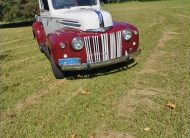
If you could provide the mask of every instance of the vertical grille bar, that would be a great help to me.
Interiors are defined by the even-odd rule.
[[[102,50],[103,61],[109,60],[109,55],[108,42],[108,35],[106,34],[101,34]]]
[[[84,40],[85,43],[87,56],[87,63],[93,63],[92,52],[91,48],[90,39],[89,37],[84,37],[85,42]]]
[[[95,63],[97,60],[97,46],[95,40],[95,36],[93,36],[92,39],[93,43],[93,47],[94,55]]]
[[[101,61],[100,53],[99,42],[98,36],[96,36],[96,40],[97,48],[97,52],[98,62]]]
[[[122,44],[121,39],[121,31],[120,31],[116,33],[117,45],[116,43],[117,51],[117,57],[121,57],[122,51],[122,46],[121,42]]]
[[[99,44],[98,36],[94,36],[92,37],[93,43],[94,48],[93,46],[94,54],[94,56],[95,62],[99,62],[100,61],[100,57]]]
[[[110,54],[111,58],[110,56],[111,59],[116,58],[116,48],[115,39],[115,35],[116,34],[112,33],[110,35]]]
[[[108,39],[108,34],[106,32],[105,37],[106,41],[106,45],[105,49],[106,51],[105,56],[106,54],[106,60],[109,60],[109,51],[108,44],[109,46]]]
[[[101,60],[105,61],[105,55],[104,54],[105,52],[105,48],[104,44],[105,46],[104,42],[104,38],[103,34],[101,34],[101,38],[102,50],[102,57],[103,59]]]

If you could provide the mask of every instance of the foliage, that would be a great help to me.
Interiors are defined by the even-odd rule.
[[[0,0],[0,22],[3,18],[3,2],[4,1]]]
[[[9,0],[0,0],[0,20],[8,21],[9,22],[21,21],[25,20],[23,21],[28,21],[33,20],[33,16],[32,12],[35,11],[37,11],[38,7],[38,5],[37,0],[13,0],[15,1]]]
[[[143,1],[141,2],[146,1],[161,1],[159,0],[137,0],[139,1]]]
[[[30,21],[34,19],[33,13],[34,11],[38,13],[39,11],[38,4],[37,0],[0,0],[0,21],[4,20],[5,21],[11,22],[20,21]],[[102,2],[107,3],[125,2],[130,1],[160,1],[158,0],[101,0]]]
[[[148,1],[161,1],[159,0],[100,0],[101,2],[108,3],[115,3],[122,2],[135,1],[143,1],[141,2]]]
[[[38,10],[38,3],[35,1],[29,0],[29,1],[20,5],[21,15],[23,20],[29,20],[33,19],[33,12],[37,12]]]

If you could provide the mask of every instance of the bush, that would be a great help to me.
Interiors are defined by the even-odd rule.
[[[160,0],[137,0],[140,1],[144,2],[149,1],[162,1]]]
[[[35,12],[39,13],[38,0],[0,0],[0,21],[16,22],[19,21],[30,21],[34,20],[33,12]],[[106,3],[112,3],[124,1],[133,1],[131,0],[100,0]],[[158,0],[137,0],[142,2],[147,1],[160,1]]]
[[[141,2],[150,1],[161,1],[159,0],[100,0],[101,2],[108,3],[116,3],[121,2],[134,1],[143,1]]]
[[[22,4],[21,6],[20,4],[20,8],[21,20],[30,21],[34,19],[33,12],[38,12],[39,10],[38,11],[39,7],[38,9],[38,4],[36,1],[35,3],[31,1],[30,2]]]
[[[15,1],[9,0],[0,0],[0,20],[2,20],[10,22],[25,21],[29,21],[34,20],[33,11],[37,11],[38,9],[38,5],[37,0],[13,0]]]
[[[3,18],[3,5],[2,0],[0,0],[0,22]]]

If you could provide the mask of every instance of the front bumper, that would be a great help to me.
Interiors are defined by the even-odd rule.
[[[106,61],[99,62],[90,64],[91,63],[84,63],[80,65],[73,65],[61,66],[62,71],[76,71],[85,70],[89,70],[101,67],[112,65],[120,63],[130,61],[128,60],[132,59],[138,55],[141,54],[141,49],[140,49],[135,52],[131,53],[126,56],[125,56],[118,58],[113,59]]]

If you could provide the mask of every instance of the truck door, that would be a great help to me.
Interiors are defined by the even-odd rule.
[[[40,14],[42,21],[42,25],[43,23],[44,30],[46,34],[46,36],[49,32],[48,27],[49,23],[50,13],[49,9],[48,0],[39,0],[40,8]]]

